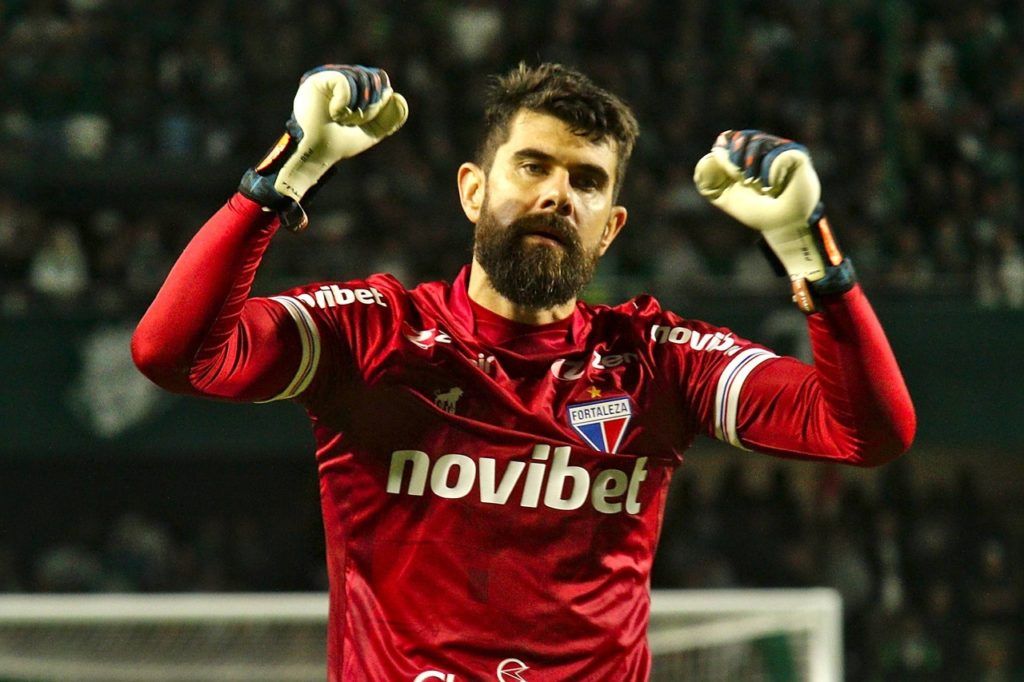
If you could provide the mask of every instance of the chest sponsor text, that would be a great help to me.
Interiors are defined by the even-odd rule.
[[[474,495],[484,504],[515,505],[527,508],[545,507],[563,511],[576,510],[589,503],[596,511],[606,514],[637,514],[641,513],[640,486],[647,478],[647,457],[640,457],[632,461],[632,468],[606,468],[593,475],[586,468],[570,463],[571,448],[567,446],[552,448],[544,443],[534,446],[529,461],[509,460],[500,472],[498,459],[489,457],[472,457],[458,453],[445,454],[435,459],[420,450],[397,450],[392,453],[386,491],[398,495],[424,496],[428,491],[439,498],[460,499]]]

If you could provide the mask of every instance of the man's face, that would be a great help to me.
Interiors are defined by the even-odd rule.
[[[476,221],[474,254],[497,292],[517,305],[539,309],[548,308],[573,300],[592,279],[597,263],[625,221],[625,209],[613,205],[612,196],[617,159],[614,141],[594,143],[571,132],[563,122],[553,116],[523,111],[512,120],[509,139],[496,150],[494,161],[484,183],[483,198]]]

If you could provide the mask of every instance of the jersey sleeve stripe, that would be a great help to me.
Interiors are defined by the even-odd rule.
[[[286,296],[277,296],[270,299],[281,304],[294,320],[299,334],[302,354],[299,366],[293,379],[282,392],[263,402],[269,402],[294,398],[305,390],[311,382],[319,363],[321,344],[318,328],[308,310],[294,297]]]
[[[763,349],[751,348],[740,353],[725,367],[720,376],[716,391],[715,408],[715,437],[732,445],[745,449],[736,431],[736,423],[743,384],[753,369],[762,363],[778,356]]]

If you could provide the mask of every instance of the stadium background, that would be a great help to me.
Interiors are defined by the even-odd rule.
[[[271,247],[256,288],[264,294],[304,281],[389,270],[408,282],[451,276],[468,257],[470,231],[457,205],[453,173],[472,145],[483,77],[520,60],[558,60],[580,66],[635,105],[644,128],[623,195],[631,221],[588,296],[616,301],[647,289],[683,315],[721,323],[784,352],[806,353],[801,321],[744,231],[708,209],[692,188],[692,166],[722,128],[758,127],[799,139],[814,153],[832,218],[893,341],[919,410],[920,435],[911,453],[895,465],[870,472],[776,461],[700,442],[678,476],[655,574],[655,587],[835,586],[845,598],[848,678],[858,680],[1021,679],[1024,518],[1018,505],[1024,462],[1024,359],[1024,222],[1024,11],[1019,2],[860,0],[795,2],[604,0],[428,2],[227,1],[16,0],[0,4],[0,400],[0,590],[10,592],[322,590],[322,542],[310,437],[295,406],[228,406],[164,396],[133,371],[126,346],[132,328],[182,246],[281,130],[299,74],[316,63],[347,61],[385,66],[410,101],[412,117],[401,134],[344,167],[312,206],[314,228],[300,238],[282,234]]]

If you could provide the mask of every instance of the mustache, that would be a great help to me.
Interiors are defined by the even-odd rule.
[[[515,237],[519,237],[538,232],[549,234],[565,245],[578,244],[579,240],[577,232],[566,218],[552,213],[537,213],[523,216],[513,221],[510,225],[510,231]]]

